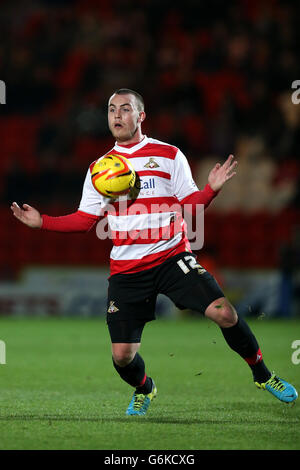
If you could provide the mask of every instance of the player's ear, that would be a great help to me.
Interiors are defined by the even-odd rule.
[[[141,123],[145,120],[146,116],[146,113],[143,111],[142,110],[139,114],[138,122]]]

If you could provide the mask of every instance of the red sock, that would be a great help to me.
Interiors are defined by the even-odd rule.
[[[252,370],[253,375],[255,383],[256,382],[263,383],[267,381],[271,376],[271,374],[267,367],[265,366],[260,348],[259,348],[255,354],[249,357],[245,358],[244,359]]]
[[[243,359],[248,363],[249,366],[253,366],[262,361],[262,353],[260,349],[260,347],[257,352],[251,356]]]

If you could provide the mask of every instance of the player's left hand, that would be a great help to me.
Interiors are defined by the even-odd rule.
[[[218,191],[221,189],[225,182],[232,178],[236,173],[235,169],[238,163],[236,160],[234,162],[234,156],[230,155],[227,159],[223,165],[217,163],[214,168],[210,172],[208,178],[208,182],[210,186],[214,191]]]

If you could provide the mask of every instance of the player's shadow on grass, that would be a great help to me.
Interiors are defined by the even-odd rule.
[[[134,422],[134,424],[142,424],[142,425],[151,423],[160,424],[192,425],[224,425],[228,424],[233,425],[240,425],[241,423],[254,424],[268,424],[266,425],[278,424],[278,418],[270,419],[262,419],[258,421],[257,419],[249,419],[245,420],[236,418],[226,419],[207,419],[195,418],[189,419],[172,417],[168,418],[158,417],[141,417],[137,416],[113,418],[91,417],[61,416],[50,415],[45,416],[19,415],[16,416],[8,415],[6,416],[0,416],[0,421],[48,421],[50,425],[55,422],[79,422],[102,423],[106,423],[110,422],[115,423],[125,423]],[[281,424],[286,424],[291,425],[290,419],[288,423],[281,422]],[[296,423],[300,423],[298,419]]]
[[[276,403],[263,404],[263,410],[260,403],[251,403],[246,406],[244,402],[239,403],[235,402],[231,407],[227,406],[226,407],[219,406],[213,407],[208,411],[213,417],[207,418],[205,409],[202,416],[192,418],[176,416],[173,412],[171,416],[125,416],[85,416],[45,414],[41,415],[37,414],[0,414],[0,421],[48,421],[49,425],[53,422],[88,422],[101,423],[105,422],[126,423],[132,422],[140,424],[154,423],[161,424],[191,425],[195,424],[216,425],[233,424],[240,425],[241,423],[254,424],[268,424],[266,425],[278,424],[280,418],[280,424],[286,424],[290,425],[294,422],[299,423],[299,416],[295,414],[286,413],[291,407],[284,404]],[[217,417],[220,412],[229,416]],[[256,413],[253,417],[248,417],[251,412]],[[247,416],[240,413],[244,410]],[[256,415],[261,411],[260,416]],[[199,410],[200,415],[202,410]]]

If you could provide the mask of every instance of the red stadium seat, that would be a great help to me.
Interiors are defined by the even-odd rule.
[[[113,143],[111,137],[98,139],[85,137],[78,140],[75,146],[74,162],[81,170],[83,166],[87,166],[95,160],[104,154],[112,147]]]

